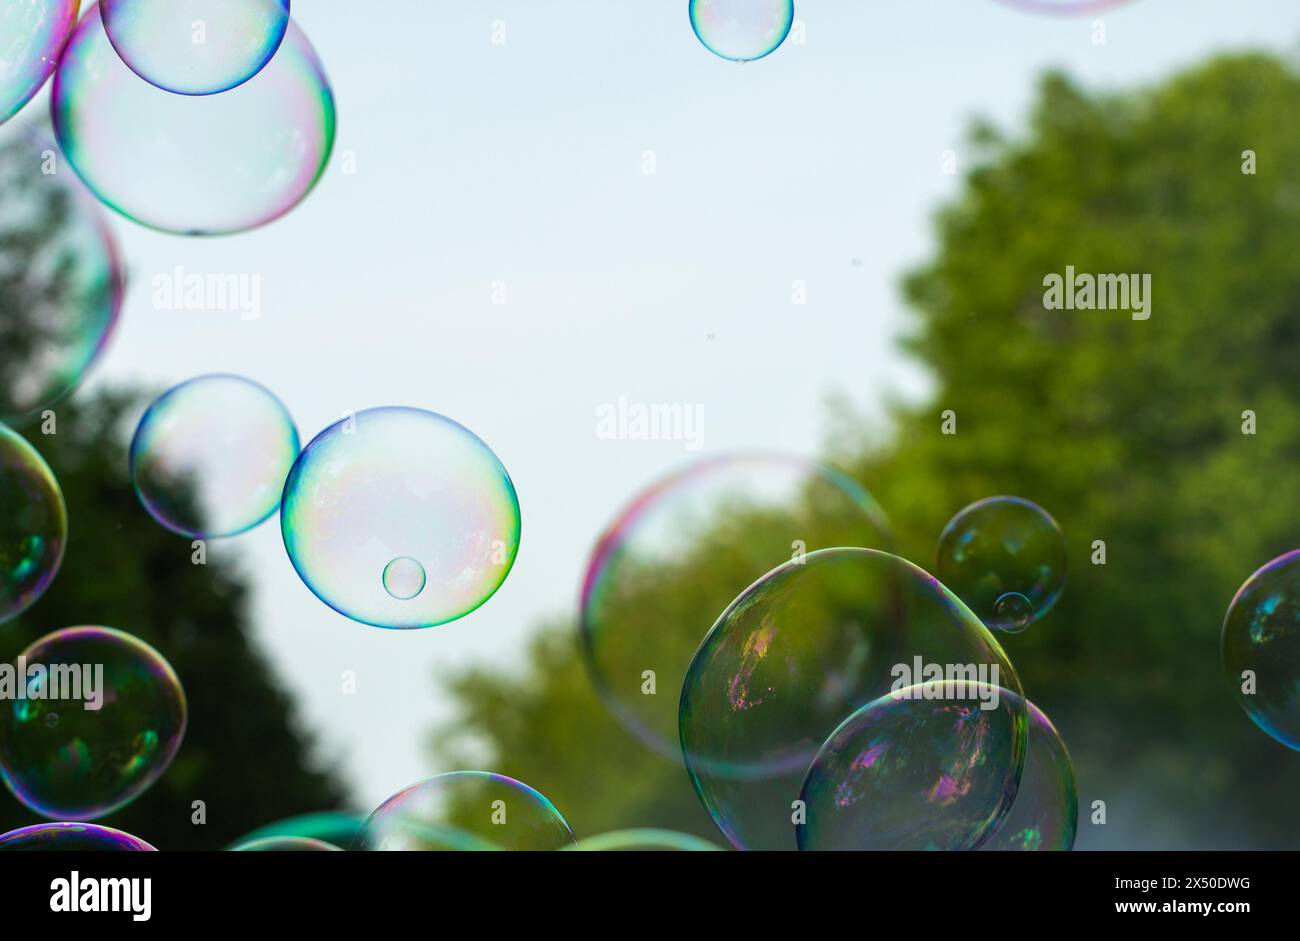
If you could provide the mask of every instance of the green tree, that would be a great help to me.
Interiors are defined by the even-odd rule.
[[[1236,588],[1263,562],[1300,544],[1300,375],[1295,366],[1300,323],[1300,195],[1294,182],[1300,147],[1289,118],[1300,105],[1300,77],[1288,63],[1261,54],[1217,58],[1152,87],[1123,93],[1089,94],[1058,73],[1044,77],[1026,127],[1015,134],[977,123],[970,136],[972,167],[959,194],[936,215],[936,255],[905,279],[904,291],[917,317],[901,347],[933,373],[934,395],[921,406],[896,405],[887,444],[866,444],[861,421],[839,417],[829,455],[865,483],[892,518],[900,554],[929,568],[944,522],[975,499],[1005,492],[1033,499],[1055,515],[1067,536],[1071,570],[1062,601],[1039,625],[1004,642],[1030,696],[1055,720],[1075,758],[1081,807],[1080,847],[1286,847],[1300,839],[1300,816],[1282,812],[1300,782],[1300,758],[1255,729],[1234,701],[1218,653],[1220,624]],[[679,766],[647,752],[610,719],[589,687],[571,625],[559,622],[540,631],[523,676],[483,667],[447,679],[461,714],[434,742],[447,761],[466,760],[486,747],[490,767],[531,782],[550,796],[581,834],[626,826],[665,825],[716,837]],[[1151,319],[1134,321],[1125,311],[1045,310],[1044,278],[1071,265],[1079,272],[1150,274]],[[1106,826],[1090,825],[1090,806],[1106,801]],[[941,411],[957,415],[957,434],[941,434]],[[1247,409],[1257,416],[1258,434],[1242,434]],[[701,564],[683,578],[709,580],[713,571]],[[1105,542],[1105,565],[1092,562],[1098,540]]]

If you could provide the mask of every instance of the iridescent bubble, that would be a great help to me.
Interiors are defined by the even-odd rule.
[[[304,852],[327,851],[341,851],[340,847],[318,839],[286,836],[264,838],[242,842],[232,847],[232,851],[267,852]]]
[[[1253,573],[1232,599],[1223,624],[1222,643],[1223,662],[1229,684],[1242,707],[1254,722],[1269,735],[1289,748],[1300,750],[1300,550],[1294,550],[1273,560]]]
[[[154,401],[143,415],[131,442],[130,465],[133,484],[143,506],[156,521],[175,533],[193,538],[220,538],[240,534],[268,519],[279,506],[285,480],[299,452],[299,437],[289,412],[269,390],[250,380],[232,375],[207,375],[179,384]]]
[[[27,440],[0,424],[0,623],[13,619],[34,604],[50,586],[62,562],[67,536],[67,517],[62,491],[49,466]]]
[[[59,55],[76,23],[81,0],[0,0],[0,124],[14,116],[39,90],[57,65]]]
[[[223,92],[242,84],[262,70],[275,54],[289,26],[289,0],[99,0],[105,32],[123,61],[140,77],[162,89],[182,95],[207,95]]]
[[[270,838],[288,837],[320,841],[339,847],[349,847],[353,845],[365,822],[365,816],[338,812],[322,812],[297,816],[266,825],[246,835],[233,845],[238,845]]]
[[[0,835],[0,851],[94,852],[103,851],[156,851],[153,846],[130,834],[111,828],[93,824],[74,822],[51,822],[32,825]]]
[[[774,51],[782,44],[792,28],[794,15],[794,0],[691,0],[689,7],[691,25],[697,37],[710,51],[723,58],[735,61],[745,62],[763,58]]]
[[[790,811],[815,754],[844,719],[888,693],[930,678],[930,671],[959,668],[983,682],[1020,691],[1019,679],[998,643],[971,611],[930,575],[901,558],[874,549],[825,549],[778,567],[744,591],[720,617],[697,651],[681,691],[680,730],[684,759],[699,798],[729,841],[739,849],[793,849],[797,844]]]
[[[1028,731],[1024,767],[1011,809],[992,834],[979,848],[983,850],[1045,851],[1067,851],[1073,847],[1078,823],[1078,799],[1073,765],[1063,740],[1049,719],[1033,703],[1025,700]],[[1014,693],[1002,689],[1002,697],[1014,697]]]
[[[596,852],[626,851],[630,852],[671,851],[697,852],[704,851],[721,851],[722,847],[694,835],[663,829],[644,828],[615,831],[587,838],[564,849],[570,850]]]
[[[559,850],[576,842],[562,815],[543,795],[527,785],[506,776],[478,771],[460,771],[442,774],[407,788],[387,800],[369,817],[357,842],[370,849],[439,851],[458,850]]]
[[[163,231],[188,235],[215,235],[249,230],[282,216],[305,198],[323,173],[335,136],[335,104],[323,67],[303,33],[292,22],[277,53],[258,74],[242,85],[218,95],[191,97],[169,93],[141,79],[123,63],[105,35],[98,6],[85,15],[69,43],[55,75],[51,105],[57,137],[64,153],[91,190],[106,204],[134,221]]]
[[[677,698],[691,661],[713,619],[746,587],[781,563],[814,549],[841,546],[889,547],[888,523],[878,506],[858,483],[831,467],[808,460],[777,455],[731,455],[698,462],[657,482],[631,500],[602,535],[589,560],[580,603],[580,630],[585,657],[596,688],[617,719],[651,748],[676,761],[680,756]],[[712,573],[710,579],[697,578],[701,567]]]
[[[285,483],[281,522],[286,551],[303,581],[323,602],[349,618],[378,627],[408,629],[434,626],[461,618],[487,601],[507,578],[518,549],[521,521],[516,491],[504,467],[489,447],[469,430],[440,414],[413,408],[391,407],[363,411],[324,430],[303,450]],[[422,590],[414,590],[422,575]]]
[[[981,500],[963,509],[947,525],[940,536],[936,576],[994,630],[1016,633],[1045,616],[1058,599],[1065,582],[1067,566],[1065,540],[1055,520],[1038,505],[1018,497],[1000,496]]]
[[[1024,700],[1004,695],[997,684],[967,680],[946,672],[944,678],[893,690],[850,716],[833,732],[812,761],[799,796],[806,810],[806,822],[795,826],[801,850],[965,850],[977,848],[996,828],[1012,807],[1024,762],[1026,737]]]
[[[82,821],[104,816],[130,803],[164,773],[180,746],[186,725],[186,701],[180,682],[168,663],[154,648],[127,633],[103,627],[74,627],[55,632],[36,641],[19,656],[18,664],[27,668],[16,681],[13,665],[0,663],[0,685],[7,684],[14,694],[0,704],[0,775],[11,792],[28,808],[50,819]],[[54,709],[61,718],[52,728],[44,722],[45,715]]]
[[[43,135],[9,127],[0,136],[0,239],[0,348],[4,351],[6,368],[0,380],[0,419],[16,422],[39,415],[71,393],[105,347],[116,325],[123,297],[124,279],[117,247],[94,198],[73,174],[61,165],[54,142]]]

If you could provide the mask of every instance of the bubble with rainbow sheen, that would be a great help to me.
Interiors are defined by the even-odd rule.
[[[816,753],[845,718],[895,689],[929,677],[924,672],[933,665],[962,664],[987,682],[1021,692],[1015,671],[996,639],[961,601],[927,573],[897,556],[871,549],[839,548],[819,550],[780,566],[746,589],[720,616],[692,660],[680,697],[680,739],[684,762],[699,799],[730,843],[738,849],[796,849],[790,811]]]
[[[233,844],[237,846],[246,843],[275,838],[291,838],[321,841],[341,848],[352,847],[364,825],[366,816],[357,814],[331,811],[300,815],[271,823],[252,831]]]
[[[133,484],[142,505],[155,520],[174,533],[193,538],[220,538],[238,535],[262,523],[277,511],[287,475],[299,453],[299,436],[290,414],[277,397],[262,385],[243,377],[217,374],[193,378],[166,392],[148,407],[137,427],[130,447],[130,467]]]
[[[275,54],[289,27],[290,0],[99,0],[106,35],[124,63],[147,82],[171,93],[198,96],[220,93],[241,85],[260,72]]]
[[[67,513],[61,489],[50,467],[26,439],[0,424],[0,624],[16,617],[36,602],[51,585],[62,563],[67,537]]]
[[[774,52],[784,41],[792,28],[794,17],[794,0],[690,0],[689,11],[691,25],[700,42],[713,53],[725,59],[742,62],[760,59]]]
[[[698,461],[661,479],[635,496],[619,513],[600,538],[588,562],[580,602],[580,637],[592,682],[615,717],[650,748],[675,761],[680,759],[677,697],[695,652],[713,622],[741,590],[793,556],[823,547],[858,546],[888,549],[891,537],[886,517],[862,485],[833,467],[799,457],[776,454],[731,454]],[[696,576],[702,568],[713,574],[705,581]]]
[[[288,836],[273,836],[242,842],[232,847],[232,851],[249,852],[326,852],[342,851],[340,847],[319,839]]]
[[[1071,16],[1095,14],[1109,11],[1131,2],[1131,0],[996,0],[1001,4],[1027,12],[1042,14]]]
[[[44,134],[16,123],[0,130],[0,228],[0,271],[22,271],[22,278],[5,278],[5,296],[11,300],[0,319],[0,347],[5,353],[6,368],[0,380],[0,419],[19,425],[60,402],[73,391],[104,350],[116,326],[123,298],[124,276],[117,245],[96,200],[73,174],[61,166],[55,143]]]
[[[487,601],[506,579],[518,551],[522,523],[516,491],[501,461],[480,438],[453,420],[433,412],[404,406],[365,410],[328,427],[303,449],[285,483],[281,520],[283,540],[290,559],[306,585],[331,608],[359,622],[383,628],[412,629],[435,626],[461,618]]]
[[[0,703],[0,777],[17,799],[32,811],[53,820],[84,821],[102,817],[125,806],[147,790],[166,770],[181,745],[186,725],[186,699],[179,679],[163,656],[151,646],[130,634],[106,627],[86,626],[62,629],[37,640],[21,654],[18,663],[27,667],[17,678],[11,665],[5,665],[15,693]]]
[[[1067,851],[1072,849],[1077,832],[1078,804],[1076,780],[1072,761],[1062,738],[1048,717],[1033,703],[1025,700],[1027,730],[1024,766],[1012,808],[978,849],[988,851]],[[1002,689],[1003,698],[1017,695]]]
[[[35,96],[56,67],[60,53],[76,25],[81,0],[0,0],[0,123],[7,121]]]
[[[946,526],[939,537],[936,574],[942,583],[964,601],[992,629],[1007,633],[1020,633],[1043,618],[1057,602],[1066,580],[1067,564],[1065,540],[1059,526],[1047,511],[1029,500],[1010,496],[995,496],[978,501],[960,511]]]
[[[1300,550],[1294,550],[1272,560],[1252,574],[1240,588],[1230,603],[1223,623],[1221,643],[1223,667],[1234,696],[1254,723],[1272,738],[1291,749],[1300,751]]]
[[[698,852],[723,851],[723,847],[694,835],[670,830],[651,828],[638,828],[605,833],[583,839],[563,849],[593,852],[652,852],[665,851]]]
[[[387,800],[371,814],[358,838],[358,846],[379,851],[408,850],[428,851],[555,850],[571,846],[576,841],[565,819],[546,797],[528,785],[504,775],[478,771],[459,771],[441,774],[407,788]]]
[[[156,848],[143,840],[128,833],[108,827],[80,822],[47,822],[24,827],[0,835],[0,851],[35,852],[154,852]]]
[[[105,204],[138,223],[166,232],[185,235],[217,235],[245,231],[268,223],[290,211],[308,195],[324,171],[335,140],[335,101],[322,65],[306,36],[291,22],[276,55],[254,78],[229,91],[199,98],[169,93],[143,80],[124,64],[104,33],[99,6],[87,12],[70,40],[55,74],[51,106],[57,138],[64,154],[86,184]]]

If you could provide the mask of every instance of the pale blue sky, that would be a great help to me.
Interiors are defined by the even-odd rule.
[[[425,733],[448,712],[433,683],[435,669],[482,658],[513,667],[540,619],[572,611],[589,547],[616,509],[638,489],[687,460],[745,447],[815,453],[826,431],[825,395],[836,391],[871,411],[885,392],[918,395],[925,382],[891,347],[904,316],[896,291],[899,272],[928,254],[928,214],[957,184],[940,171],[942,152],[960,148],[968,118],[979,113],[1012,124],[1022,117],[1038,72],[1059,65],[1092,87],[1149,81],[1216,50],[1250,45],[1288,50],[1300,36],[1300,5],[1291,0],[1138,0],[1105,16],[1107,44],[1093,44],[1093,20],[1026,15],[988,0],[804,0],[796,5],[808,39],[743,67],[714,58],[693,37],[684,0],[294,0],[294,13],[326,64],[339,104],[336,157],[318,189],[296,212],[260,232],[210,241],[164,236],[116,219],[133,278],[120,332],[90,383],[145,381],[163,387],[209,371],[244,373],[276,390],[296,417],[304,441],[349,409],[404,404],[439,410],[472,428],[496,450],[518,487],[524,520],[519,562],[497,597],[461,622],[424,632],[386,632],[351,622],[322,605],[297,579],[273,522],[211,552],[240,557],[255,586],[258,635],[330,754],[343,758],[363,810],[439,768],[427,755]],[[152,309],[150,280],[180,264],[189,272],[261,274],[264,315],[250,324],[234,313],[176,313]],[[595,411],[622,396],[634,401],[701,404],[704,449],[689,453],[682,443],[599,440]],[[342,671],[358,671],[358,695],[341,694]],[[791,304],[792,282],[807,283],[807,306]],[[508,304],[492,305],[493,281],[506,282]],[[339,155],[355,152],[357,175],[344,175]],[[494,21],[505,23],[505,45],[491,44]],[[654,151],[657,174],[642,173],[644,152]]]

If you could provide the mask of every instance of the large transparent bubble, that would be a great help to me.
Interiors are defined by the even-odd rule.
[[[0,0],[0,124],[12,117],[37,93],[57,65],[59,55],[76,23],[81,0]]]

